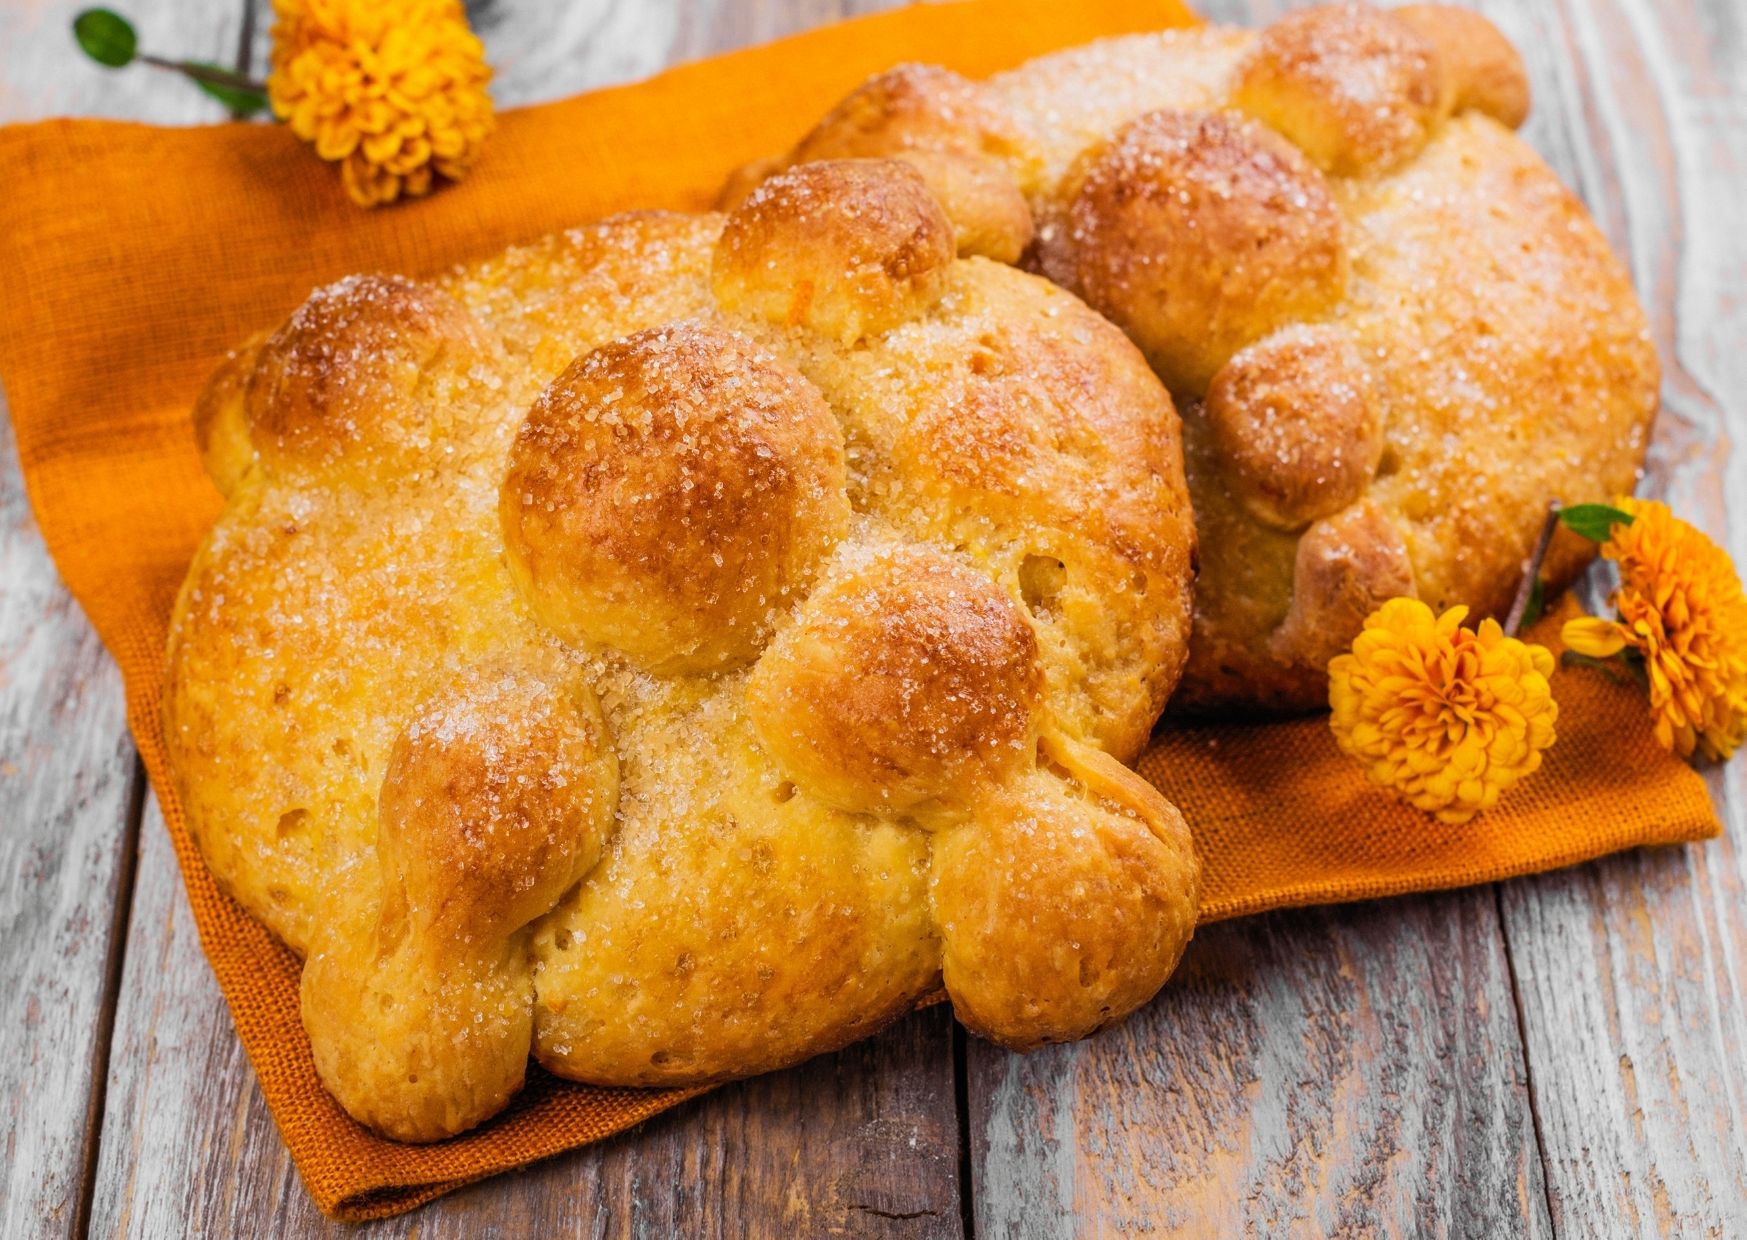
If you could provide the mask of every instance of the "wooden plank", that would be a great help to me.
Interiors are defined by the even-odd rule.
[[[1514,884],[1505,894],[1504,910],[1521,993],[1550,1201],[1561,1230],[1600,1235],[1732,1235],[1747,1217],[1747,1104],[1739,1072],[1747,1033],[1741,990],[1747,939],[1740,910],[1747,885],[1739,845],[1728,839],[1701,849],[1631,854],[1571,872]],[[1729,830],[1742,830],[1740,780],[1731,778]]]
[[[1522,1101],[1525,1078],[1511,1035],[1509,976],[1501,978],[1497,923],[1482,893],[1389,903],[1370,909],[1278,916],[1205,933],[1186,967],[1183,983],[1168,991],[1143,1019],[1084,1048],[1060,1048],[1039,1059],[993,1059],[987,1048],[972,1047],[972,1115],[977,1147],[974,1173],[982,1198],[977,1221],[998,1234],[1022,1228],[1040,1234],[1077,1230],[1071,1209],[1086,1206],[1083,1221],[1217,1220],[1228,1229],[1234,1200],[1260,1228],[1284,1227],[1295,1217],[1325,1231],[1346,1222],[1385,1230],[1546,1230],[1546,1211],[1536,1203],[1543,1186]],[[496,1184],[482,1185],[412,1220],[429,1227],[487,1226],[492,1220],[592,1219],[602,1230],[632,1227],[639,1219],[661,1232],[660,1220],[691,1219],[673,1185],[708,1174],[712,1165],[731,1171],[746,1152],[682,1137],[677,1158],[650,1156],[666,1118],[625,1139]],[[1621,978],[1591,966],[1594,982],[1573,970],[1573,959],[1541,957],[1547,943],[1562,937],[1590,943],[1572,927],[1619,911],[1578,901],[1570,915],[1555,900],[1545,924],[1535,924],[1517,906],[1557,879],[1510,886],[1504,894],[1529,1014],[1535,1097],[1547,1107],[1570,1106],[1571,1122],[1548,1135],[1553,1179],[1564,1169],[1557,1150],[1581,1148],[1585,1090],[1594,1083],[1580,1073],[1562,1073],[1571,1063],[1606,1066],[1614,1045],[1606,1036],[1576,1049],[1546,1043],[1560,1033],[1574,994],[1569,978],[1579,978],[1575,993],[1595,994],[1604,976],[1622,987]],[[1570,51],[1548,33],[1563,31],[1563,21],[1548,5],[1490,7],[1529,54],[1539,88],[1550,77],[1553,91],[1541,90],[1542,107],[1529,133],[1581,187],[1603,185],[1615,173],[1557,123],[1557,101],[1573,93],[1579,71],[1563,59]],[[1740,907],[1739,865],[1703,892],[1700,882],[1687,894],[1703,914],[1699,929],[1723,927],[1727,932],[1698,940],[1705,981],[1723,1012],[1724,1045],[1739,1045],[1740,938],[1725,915]],[[1228,1093],[1243,1081],[1234,1105],[1238,1124],[1250,1115],[1275,1127],[1272,1161],[1256,1161],[1252,1180],[1233,1170],[1239,1155],[1217,1159],[1210,1152],[1200,1164],[1196,1139],[1211,1145],[1227,1132],[1210,1126],[1219,1115],[1217,1089],[1194,1082],[1225,1072]],[[555,52],[551,68],[500,73],[499,98],[506,102],[581,89],[566,76],[614,41],[598,35],[573,61]],[[1223,1051],[1221,1040],[1204,1033],[1210,999],[1194,993],[1202,987],[1221,994],[1235,1026],[1251,1031],[1251,1050],[1239,1058]],[[308,1208],[290,1183],[281,1150],[277,1172],[234,1183],[232,1202],[284,1200]],[[1388,1134],[1437,1128],[1454,1113],[1451,1136],[1421,1170]],[[1047,1060],[1078,1060],[1106,1042],[1143,1039],[1156,1067],[1146,1068],[1145,1055],[1111,1055],[1088,1069],[1044,1066]],[[1682,1101],[1695,1124],[1735,1121],[1729,1132],[1740,1132],[1738,1101],[1717,1109],[1696,1087]],[[586,1194],[573,1182],[597,1174],[580,1168],[623,1148],[630,1170],[611,1172],[607,1189]],[[1592,1202],[1571,1190],[1550,1186],[1562,1220],[1586,1219]],[[1126,1119],[1134,1099],[1163,1092],[1162,1115]],[[1617,231],[1626,209],[1611,198],[1596,203],[1604,224]],[[738,1200],[722,1195],[719,1218],[756,1223],[784,1216],[735,1216]],[[636,1206],[604,1216],[586,1214],[592,1200],[631,1200]],[[1247,1182],[1290,1189],[1284,1204],[1244,1192]],[[1483,1212],[1461,1215],[1446,1191],[1481,1200]],[[292,1215],[238,1211],[242,1217],[272,1217],[293,1233],[302,1226]],[[490,7],[507,13],[518,6],[491,5],[480,19],[496,49],[507,37],[490,31]],[[1326,1101],[1315,1086],[1330,1064],[1350,1066],[1333,1071]],[[656,65],[631,58],[621,76],[637,76]],[[1654,1220],[1658,1194],[1652,1186],[1639,1217]],[[1463,1182],[1438,1159],[1455,1168],[1479,1166],[1479,1174]],[[1700,17],[1726,16],[1726,0],[1717,0]],[[1667,291],[1640,263],[1639,283]],[[502,1194],[528,1194],[537,1204],[506,1203]],[[652,1184],[660,1204],[638,1214]],[[1512,1226],[1503,1191],[1508,1184],[1518,1219]],[[260,1135],[258,1098],[254,1117],[237,1121]],[[164,1179],[168,1191],[187,1191],[189,1180]],[[1611,946],[1590,956],[1617,967]],[[799,1217],[820,1221],[848,1216],[815,1211]],[[719,1147],[721,1162],[713,1165],[698,1152]],[[1454,922],[1465,930],[1441,938],[1435,932]],[[1642,1015],[1634,994],[1623,997],[1634,1016]],[[1162,1212],[1154,1199],[1182,1194]],[[1716,316],[1720,331],[1730,322],[1726,307]],[[1667,999],[1642,996],[1649,1007],[1665,1006]],[[1449,1070],[1440,1055],[1456,1054],[1457,1068]],[[1437,1101],[1417,1109],[1400,1098]],[[1436,991],[1459,998],[1440,1007]],[[1356,1004],[1364,1020],[1350,1017],[1345,1005]],[[1038,1196],[1049,1188],[1061,1209]],[[1696,1001],[1690,987],[1670,994]],[[1580,1014],[1589,1028],[1608,1023]],[[1739,196],[1714,200],[1725,210]],[[1652,149],[1647,168],[1663,162]],[[1460,960],[1453,980],[1448,960]],[[539,1183],[549,1175],[557,1181],[551,1188]],[[1659,926],[1664,910],[1649,914]]]
[[[30,517],[9,429],[0,430],[0,714],[0,978],[0,1150],[0,1236],[68,1235],[80,1229],[103,1095],[99,1090],[126,913],[141,777],[125,729],[120,677],[55,572]],[[40,2],[0,5],[0,121],[20,121],[65,112],[133,116],[168,123],[220,118],[223,111],[197,92],[146,69],[112,73],[86,60],[70,38],[70,21],[78,2]],[[235,0],[201,0],[153,15],[151,33],[192,54],[229,60],[240,32]]]
[[[797,1068],[729,1087],[610,1142],[465,1190],[408,1216],[362,1229],[368,1235],[566,1234],[731,1236],[780,1233],[947,1237],[960,1235],[959,1148],[950,1017],[937,1008],[909,1019],[864,1044]],[[270,1120],[199,946],[154,801],[147,815],[116,1023],[93,1222],[96,1234],[301,1236],[340,1231],[313,1210]],[[498,2],[480,10],[480,27],[499,71],[496,92],[503,103],[569,93],[605,76],[639,76],[731,33],[742,43],[835,15],[748,4],[741,22],[730,3],[686,5],[678,20],[635,4],[586,5],[562,16],[536,4]]]
[[[729,1086],[619,1138],[465,1190],[410,1215],[355,1230],[322,1219],[304,1192],[237,1041],[227,1009],[199,950],[195,926],[154,797],[147,802],[122,990],[117,1005],[103,1138],[92,1210],[92,1234],[173,1237],[188,1234],[277,1237],[329,1234],[441,1237],[538,1234],[738,1236],[792,1228],[805,1235],[959,1236],[958,1135],[953,1094],[950,1019],[942,1008],[917,1014],[865,1043],[788,1071]]]
[[[220,1194],[236,1220],[246,1219],[232,1192],[207,1170],[249,1137],[248,1102],[258,1092],[214,980],[201,957],[192,916],[155,798],[149,792],[141,833],[125,961],[106,1076],[107,1100],[91,1209],[91,1235],[171,1235],[164,1222],[167,1211],[181,1218],[208,1194]]]
[[[649,76],[668,65],[777,38],[861,13],[892,7],[901,0],[686,0],[654,5],[640,0],[603,0],[566,6],[556,13],[538,0],[476,0],[468,9],[495,69],[493,94],[501,106],[516,106]]]
[[[1093,1234],[1550,1235],[1510,986],[1491,890],[1481,890],[1334,909],[1273,914],[1209,928],[1197,935],[1177,976],[1147,1009],[1093,1040],[1016,1057],[973,1041],[968,1056],[973,1200],[978,1234],[1047,1237]]]
[[[1023,1061],[973,1043],[969,1056],[973,1184],[978,1232],[1050,1236],[1105,1231],[1194,1235],[1229,1233],[1545,1235],[1551,1227],[1529,1105],[1520,1033],[1493,891],[1485,890],[1340,909],[1284,913],[1202,932],[1167,992],[1126,1026],[1080,1046],[1057,1048]],[[1198,6],[1211,20],[1261,26],[1302,2],[1216,0]]]
[[[960,1135],[955,1110],[950,1013],[939,1007],[913,1015],[873,1039],[790,1070],[737,1083],[621,1137],[493,1184],[481,1185],[408,1221],[421,1236],[466,1237],[498,1225],[508,1234],[565,1234],[720,1237],[724,1240],[789,1232],[797,1236],[950,1237],[962,1236],[958,1171]]]
[[[81,1205],[90,1115],[101,1101],[92,1084],[102,1062],[113,947],[119,943],[118,900],[125,899],[130,811],[136,792],[136,759],[125,731],[119,675],[56,576],[27,513],[10,433],[0,443],[0,683],[0,978],[0,1150],[0,1235],[71,1234]]]
[[[1709,775],[1729,834],[1704,847],[1641,853],[1507,886],[1502,907],[1524,1011],[1532,1086],[1555,1221],[1562,1231],[1603,1235],[1735,1235],[1747,1213],[1747,1094],[1739,1068],[1747,1037],[1747,863],[1740,846],[1747,786],[1738,762]],[[1548,55],[1560,61],[1573,175],[1617,246],[1628,253],[1665,362],[1664,411],[1645,487],[1727,543],[1738,564],[1747,564],[1747,463],[1731,449],[1730,419],[1747,407],[1747,361],[1740,349],[1745,319],[1738,291],[1747,271],[1739,207],[1747,193],[1747,152],[1738,136],[1747,117],[1747,60],[1737,8],[1727,1],[1561,0],[1539,5]]]

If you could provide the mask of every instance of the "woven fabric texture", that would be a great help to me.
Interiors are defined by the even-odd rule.
[[[704,208],[731,167],[791,145],[803,125],[868,75],[905,59],[930,59],[978,76],[1089,38],[1194,21],[1172,0],[964,0],[899,10],[673,70],[648,82],[507,113],[471,179],[424,200],[366,214],[347,202],[336,175],[283,128],[254,124],[174,131],[112,122],[56,121],[0,129],[1,368],[29,496],[55,562],[125,674],[129,722],[162,805],[206,951],[275,1119],[315,1202],[334,1217],[360,1219],[397,1213],[460,1185],[618,1132],[697,1093],[574,1087],[537,1071],[508,1112],[481,1128],[436,1146],[398,1146],[353,1124],[318,1085],[298,1013],[298,961],[214,885],[191,840],[166,772],[159,714],[166,618],[192,552],[220,505],[195,453],[188,408],[225,349],[289,313],[312,287],[352,271],[421,273],[616,211],[640,207]],[[1543,770],[1471,826],[1445,827],[1369,788],[1318,718],[1272,725],[1173,728],[1161,734],[1139,768],[1184,809],[1208,868],[1203,921],[1273,908],[1455,886],[1561,866],[1627,847],[1698,840],[1720,831],[1702,778],[1655,746],[1638,695],[1594,673],[1562,670],[1555,678],[1560,737]]]

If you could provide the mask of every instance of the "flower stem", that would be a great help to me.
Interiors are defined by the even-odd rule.
[[[142,53],[137,57],[140,61],[158,67],[178,72],[195,81],[235,91],[242,91],[265,95],[267,85],[245,75],[185,60],[178,60]]]
[[[1524,623],[1531,601],[1537,593],[1541,570],[1552,538],[1558,525],[1561,506],[1558,500],[1549,502],[1547,514],[1530,556],[1516,594],[1503,625],[1505,633],[1509,636],[1517,636]]]

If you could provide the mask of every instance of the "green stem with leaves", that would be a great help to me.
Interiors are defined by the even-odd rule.
[[[1507,635],[1516,636],[1522,628],[1537,621],[1542,613],[1545,585],[1540,573],[1552,539],[1559,525],[1593,542],[1604,543],[1610,538],[1613,527],[1632,524],[1634,517],[1629,513],[1609,505],[1592,503],[1565,506],[1556,500],[1549,504],[1548,511],[1503,627]]]
[[[201,85],[221,87],[226,90],[251,93],[265,97],[267,89],[266,84],[242,74],[198,62],[165,58],[141,52],[136,58],[142,63],[178,72]]]
[[[89,9],[79,13],[72,24],[75,41],[91,59],[110,69],[120,69],[136,61],[180,74],[230,109],[234,117],[245,117],[261,110],[268,102],[266,84],[218,65],[184,59],[168,58],[139,52],[137,35],[131,23],[121,15],[107,9]]]

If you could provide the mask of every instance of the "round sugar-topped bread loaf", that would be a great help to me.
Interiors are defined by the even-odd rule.
[[[1258,33],[1214,27],[1118,38],[1044,57],[980,84],[933,66],[907,65],[868,81],[783,158],[743,170],[723,192],[731,204],[771,171],[816,159],[885,155],[909,161],[946,204],[960,251],[1023,264],[1073,291],[1129,332],[1181,403],[1202,556],[1190,663],[1174,705],[1203,710],[1326,706],[1326,662],[1351,642],[1369,611],[1396,594],[1498,614],[1508,606],[1550,502],[1604,499],[1633,487],[1657,404],[1658,368],[1643,313],[1597,228],[1537,156],[1510,132],[1528,113],[1528,88],[1517,53],[1485,18],[1461,9],[1421,4],[1387,11],[1346,4],[1297,11]],[[1562,588],[1594,553],[1592,546],[1561,532],[1546,564],[1550,586]]]
[[[243,347],[215,376],[195,412],[199,442],[228,504],[195,560],[173,615],[164,721],[181,804],[219,882],[304,958],[303,1016],[322,1081],[353,1116],[397,1138],[430,1141],[478,1124],[520,1088],[530,1055],[563,1078],[617,1085],[691,1084],[771,1069],[867,1035],[943,985],[962,1020],[985,1036],[1019,1048],[1085,1035],[1145,1002],[1171,972],[1195,921],[1199,869],[1178,811],[1129,770],[1187,657],[1194,541],[1176,412],[1142,356],[1120,332],[1059,287],[996,262],[955,257],[952,226],[918,174],[901,162],[817,163],[770,181],[729,215],[630,215],[523,247],[430,281],[363,275],[317,291],[281,328]]]

